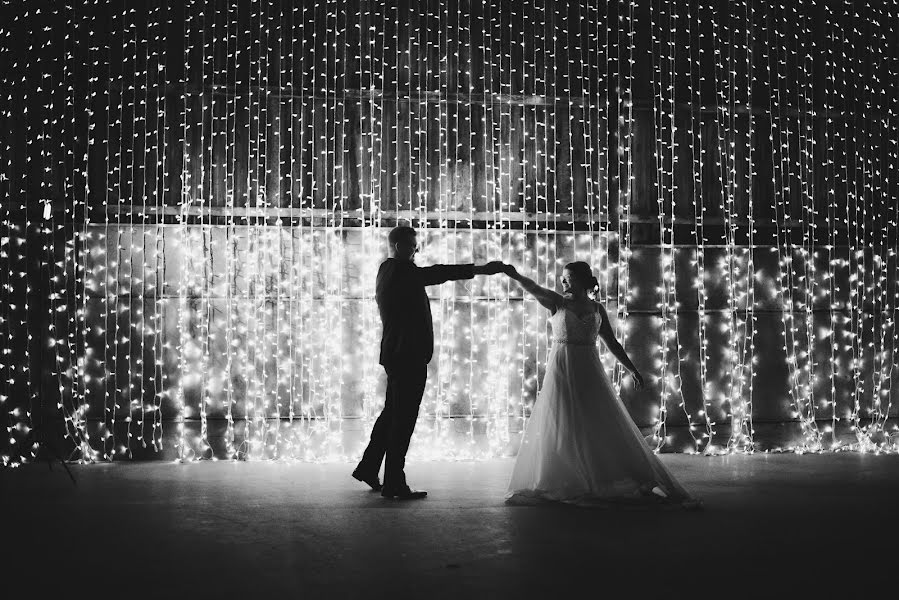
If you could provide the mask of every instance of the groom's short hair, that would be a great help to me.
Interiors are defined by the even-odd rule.
[[[388,235],[388,243],[392,246],[400,241],[409,239],[414,236],[416,236],[416,231],[412,227],[406,226],[397,226],[390,231]]]

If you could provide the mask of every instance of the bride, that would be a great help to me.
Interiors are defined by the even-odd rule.
[[[563,294],[541,287],[509,265],[506,272],[551,312],[553,343],[547,362],[543,386],[526,427],[506,496],[507,503],[526,504],[554,501],[583,505],[651,504],[696,507],[700,504],[674,478],[649,447],[613,388],[600,360],[596,342],[597,336],[632,375],[637,387],[643,387],[643,378],[616,339],[603,306],[593,299],[598,283],[587,262],[573,262],[566,265],[561,280]]]

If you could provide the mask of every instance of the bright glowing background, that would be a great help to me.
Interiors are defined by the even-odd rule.
[[[33,428],[52,429],[73,459],[106,460],[170,451],[182,458],[211,458],[209,425],[226,421],[219,456],[344,460],[358,451],[343,441],[346,429],[366,431],[383,400],[373,279],[393,223],[411,223],[423,232],[421,263],[507,260],[547,286],[555,286],[565,261],[591,261],[620,338],[651,384],[639,394],[622,385],[624,400],[657,449],[710,453],[754,450],[754,421],[798,422],[802,435],[787,449],[895,451],[897,442],[893,385],[899,143],[895,5],[832,8],[820,2],[776,3],[581,2],[417,2],[404,6],[328,2],[154,2],[124,11],[101,0],[76,7],[4,3],[0,39],[4,68],[0,118],[11,135],[0,142],[3,203],[0,277],[8,301],[1,317],[0,401],[8,433],[0,446],[5,465],[33,458]],[[537,394],[548,349],[544,312],[504,277],[442,285],[432,290],[437,346],[412,456],[484,457],[510,453]],[[670,445],[671,427],[685,428],[684,444]]]

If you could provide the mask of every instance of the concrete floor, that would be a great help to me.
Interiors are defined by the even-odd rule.
[[[29,592],[29,598],[77,597],[232,598],[486,598],[755,597],[828,598],[845,591],[861,598],[880,591],[896,598],[899,561],[899,457],[843,453],[823,455],[763,454],[709,458],[669,454],[661,457],[688,489],[703,497],[706,509],[699,512],[504,506],[502,499],[513,461],[412,463],[406,468],[411,485],[431,492],[426,501],[388,502],[348,476],[353,465],[256,462],[206,462],[185,464],[144,462],[71,466],[79,485],[74,487],[58,463],[51,472],[44,463],[0,471],[0,507],[3,517],[0,559],[4,592]]]

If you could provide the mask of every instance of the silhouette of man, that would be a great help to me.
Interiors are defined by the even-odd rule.
[[[398,226],[389,233],[388,239],[393,257],[380,264],[376,284],[376,298],[382,323],[382,335],[379,361],[386,371],[387,383],[385,405],[372,430],[369,444],[352,475],[358,480],[366,483],[384,497],[404,500],[424,498],[428,492],[413,490],[407,484],[404,471],[405,458],[416,422],[426,382],[427,366],[433,355],[433,330],[430,302],[424,287],[452,280],[470,279],[477,274],[491,275],[504,272],[506,265],[498,260],[483,265],[465,264],[418,267],[413,260],[418,248],[416,232],[409,226]],[[384,460],[384,482],[382,487],[377,477]]]

